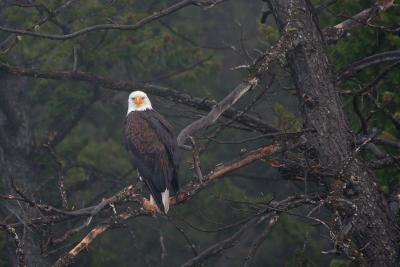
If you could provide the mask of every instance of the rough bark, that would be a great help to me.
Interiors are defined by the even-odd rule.
[[[34,140],[29,117],[29,106],[26,96],[26,79],[16,79],[12,76],[0,74],[0,180],[1,187],[0,193],[6,194],[14,193],[12,187],[11,178],[27,196],[32,197],[35,180],[35,171],[30,159],[34,150]],[[25,260],[27,266],[44,266],[48,265],[45,259],[41,256],[40,237],[32,227],[26,226],[16,232],[22,241]],[[22,222],[27,221],[35,215],[33,210],[27,205],[23,203],[11,202],[2,202],[0,205],[0,211],[1,217],[10,219],[15,218]],[[9,249],[10,254],[9,257],[11,265],[17,265],[16,258],[15,249]],[[10,247],[14,247],[14,241],[10,239],[9,241]]]
[[[351,244],[348,240],[350,237],[358,249],[356,253],[358,266],[398,266],[399,250],[398,242],[399,238],[399,231],[387,212],[387,206],[377,187],[374,174],[357,154],[357,152],[352,143],[353,137],[348,127],[340,98],[335,86],[333,77],[324,48],[324,43],[310,4],[305,0],[282,1],[278,0],[270,0],[270,7],[281,31],[288,22],[290,7],[292,3],[294,15],[293,30],[297,31],[300,41],[298,46],[287,54],[287,58],[297,90],[304,119],[307,128],[313,128],[317,131],[308,133],[308,139],[315,151],[320,164],[324,167],[337,172],[337,179],[331,184],[332,194],[332,207],[339,215],[334,222],[337,229],[337,241],[343,244]],[[347,250],[342,245],[342,250]]]

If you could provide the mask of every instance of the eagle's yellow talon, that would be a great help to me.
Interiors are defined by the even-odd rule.
[[[143,208],[145,211],[154,213],[155,212],[159,212],[159,210],[157,206],[152,204],[148,199],[144,198],[143,199]]]

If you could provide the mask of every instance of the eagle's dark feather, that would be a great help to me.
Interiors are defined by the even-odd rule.
[[[161,193],[168,189],[172,195],[179,191],[178,178],[178,174],[179,162],[177,152],[177,142],[169,124],[160,114],[153,110],[146,110],[144,111],[132,111],[126,117],[124,134],[126,146],[132,157],[134,163],[160,209],[164,212]]]

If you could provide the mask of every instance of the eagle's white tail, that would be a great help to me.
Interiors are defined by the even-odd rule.
[[[162,197],[162,201],[164,206],[164,209],[165,213],[168,213],[169,207],[169,198],[170,196],[169,191],[167,188],[165,191],[161,193]]]
[[[150,195],[150,204],[156,206],[157,206],[157,205],[155,201],[155,200],[151,194]]]
[[[169,195],[170,197],[169,191],[167,188],[165,191],[161,193],[163,205],[164,205],[164,212],[167,213],[169,209]],[[150,203],[155,206],[158,206],[155,200],[151,194],[150,195]]]

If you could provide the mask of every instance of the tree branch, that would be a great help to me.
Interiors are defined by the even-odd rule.
[[[366,9],[362,11],[350,18],[332,27],[325,28],[323,32],[325,37],[325,41],[328,43],[334,43],[338,40],[346,35],[348,31],[355,28],[360,26],[367,25],[372,21],[377,18],[379,14],[385,11],[394,5],[394,0],[378,0],[373,7]]]
[[[77,255],[83,250],[87,248],[88,246],[95,238],[103,233],[108,230],[111,226],[112,225],[100,225],[102,226],[98,226],[91,230],[89,234],[88,234],[80,241],[78,245],[77,245],[65,255],[59,259],[58,258],[57,262],[52,266],[55,267],[67,266],[72,263],[73,258]]]
[[[190,259],[180,266],[185,267],[194,266],[199,263],[203,262],[206,259],[221,252],[226,249],[233,247],[237,242],[244,234],[248,230],[255,227],[271,217],[267,215],[277,216],[276,214],[304,205],[313,201],[312,199],[320,199],[321,197],[317,195],[306,197],[308,196],[290,196],[283,200],[279,201],[275,201],[265,208],[260,211],[237,231],[229,237],[209,247],[202,252],[197,256]],[[277,222],[272,219],[272,223],[271,227]]]
[[[247,256],[243,265],[243,267],[248,267],[251,262],[256,255],[257,252],[259,248],[264,242],[267,237],[270,233],[272,229],[273,226],[277,223],[279,216],[280,215],[275,215],[270,218],[266,227],[262,233],[263,234],[259,235],[257,239],[255,239],[250,248]]]
[[[198,255],[198,256],[192,258],[180,266],[181,267],[187,267],[194,266],[199,263],[200,263],[211,256],[215,255],[228,248],[229,248],[233,247],[235,242],[239,240],[246,230],[247,230],[254,227],[260,223],[258,221],[259,217],[257,216],[252,219],[241,227],[239,230],[229,237],[209,247]]]
[[[260,75],[270,69],[271,65],[277,61],[285,58],[286,53],[297,45],[297,37],[296,30],[289,28],[290,21],[286,26],[283,34],[275,46],[271,48],[271,50],[263,54],[250,68],[251,71],[249,76],[231,91],[226,97],[213,107],[211,111],[204,117],[191,123],[180,132],[177,139],[179,145],[184,145],[188,138],[198,131],[211,125],[227,110],[232,106],[244,95],[258,84],[260,80]]]
[[[8,225],[2,224],[0,224],[0,230],[6,231],[14,241],[15,245],[15,251],[17,258],[17,267],[26,267],[24,250],[23,249],[23,243],[17,233],[14,227]]]
[[[371,94],[367,94],[368,99],[373,103],[376,108],[380,111],[387,117],[388,117],[397,130],[398,131],[400,132],[400,120],[388,110],[385,106],[378,102],[378,100],[374,98]]]
[[[211,125],[221,116],[223,112],[229,108],[235,103],[246,93],[252,89],[257,85],[259,80],[255,77],[252,77],[244,81],[240,84],[227,96],[220,102],[212,108],[208,115],[192,123],[184,128],[178,135],[177,140],[179,145],[185,145],[186,140],[190,137],[196,132],[201,129],[203,129]]]
[[[383,63],[387,62],[396,61],[400,60],[400,50],[395,50],[393,51],[388,51],[381,53],[375,54],[371,56],[366,57],[362,59],[352,63],[344,68],[346,69],[341,70],[338,76],[337,75],[336,83],[339,84],[353,77],[366,68],[374,65]],[[394,67],[392,67],[389,71],[398,66],[399,65],[394,65],[393,63]]]
[[[25,35],[47,39],[56,40],[65,40],[74,38],[91,32],[109,30],[134,31],[139,29],[151,22],[155,21],[159,19],[175,12],[188,6],[194,5],[209,8],[226,0],[216,0],[212,1],[208,0],[183,0],[157,12],[143,19],[132,25],[106,24],[101,24],[88,27],[82,29],[72,33],[63,35],[52,34],[16,29],[0,26],[0,31],[12,33],[20,35]]]
[[[97,75],[79,71],[73,72],[57,71],[59,72],[46,71],[34,69],[29,69],[8,65],[10,64],[0,63],[0,71],[19,76],[25,76],[29,77],[59,80],[73,80],[85,82],[101,86],[102,87],[117,91],[129,92],[140,89],[145,89],[148,93],[162,97],[176,103],[188,106],[201,110],[208,111],[212,109],[217,103],[216,101],[193,97],[189,95],[170,88],[158,85],[146,83],[135,83],[130,81],[118,80],[114,80]],[[253,116],[246,114],[239,115],[242,113],[234,108],[228,108],[222,116],[233,119],[237,122],[262,133],[277,132],[281,130]]]
[[[128,200],[139,203],[139,207],[134,209],[128,207],[126,211],[110,218],[108,222],[95,227],[71,250],[66,254],[58,259],[56,263],[52,267],[68,266],[75,257],[84,249],[98,236],[107,231],[120,225],[122,221],[125,221],[134,217],[149,215],[154,211],[154,207],[151,207],[149,201],[144,198],[139,194],[135,192],[134,186],[130,185],[111,197],[104,200],[95,206],[67,213],[77,215],[89,215],[93,216],[102,210],[107,205],[111,204],[115,205]],[[190,182],[183,187],[181,192],[171,199],[171,206],[180,204],[190,199],[196,194],[209,185],[215,180],[222,177],[227,174],[248,165],[257,160],[281,151],[287,147],[283,146],[273,146],[271,145],[251,151],[240,158],[216,167],[206,175],[202,183],[198,181],[196,182]]]
[[[373,169],[380,169],[388,167],[393,167],[393,165],[398,164],[400,164],[400,156],[392,156],[382,159],[375,160],[368,163],[369,166]]]

